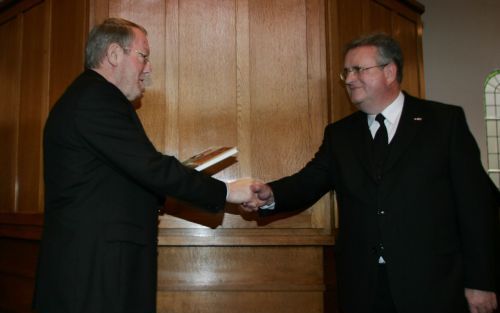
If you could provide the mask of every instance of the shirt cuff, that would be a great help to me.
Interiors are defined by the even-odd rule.
[[[259,207],[259,209],[264,210],[274,210],[275,206],[275,202],[274,201],[272,202]]]

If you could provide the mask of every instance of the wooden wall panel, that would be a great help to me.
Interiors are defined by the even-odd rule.
[[[0,93],[2,96],[2,101],[0,101],[0,140],[2,148],[2,153],[0,153],[0,195],[0,212],[14,212],[16,205],[16,193],[17,157],[18,134],[19,88],[18,80],[19,81],[21,65],[20,59],[21,39],[21,19],[14,18],[0,24],[0,52],[0,89]]]
[[[42,134],[49,107],[83,68],[83,43],[86,36],[86,0],[76,1],[50,0],[24,0],[15,2],[8,10],[0,12],[0,39],[0,93],[2,97],[0,104],[0,139],[2,150],[0,157],[0,227],[0,312],[31,312],[31,307],[38,250],[43,219],[40,213],[43,209],[42,160]]]
[[[323,261],[322,247],[276,247],[223,247],[216,249],[209,247],[161,247],[159,254],[159,269],[158,298],[159,312],[218,312],[222,311],[255,312],[323,312],[323,302],[322,295],[324,290]]]
[[[336,121],[354,112],[356,108],[352,106],[349,99],[343,83],[340,79],[339,74],[343,68],[343,49],[345,45],[353,39],[363,34],[367,22],[365,17],[367,9],[365,0],[353,0],[349,1],[341,0],[332,0],[328,2],[328,18],[329,22],[328,26],[329,38],[328,47],[330,64],[328,81],[329,89],[329,93],[330,121]]]
[[[409,19],[404,16],[397,14],[394,15],[395,29],[396,29],[395,36],[401,44],[404,56],[404,67],[403,71],[404,75],[403,79],[402,88],[409,93],[416,96],[420,96],[423,92],[424,86],[420,84],[423,80],[421,70],[422,63],[419,57],[420,52],[418,33],[419,28],[415,21]]]
[[[48,89],[48,38],[45,2],[41,2],[23,13],[23,28],[22,57],[21,61],[22,67],[20,85],[19,122],[18,168],[17,183],[18,193],[17,212],[33,212],[42,211],[42,196],[41,192],[42,184],[42,131],[44,122],[47,115],[48,105],[47,93]]]
[[[179,1],[179,47],[178,110],[179,158],[184,159],[212,145],[237,145],[236,69],[235,1],[204,0],[206,1]],[[224,179],[239,177],[236,165],[215,176]]]
[[[237,145],[240,150],[237,163],[231,164],[215,177],[228,179],[244,176],[255,176],[270,180],[295,172],[310,159],[321,142],[323,128],[330,121],[339,119],[353,111],[338,76],[343,60],[341,49],[346,42],[375,28],[388,29],[401,38],[403,49],[410,49],[410,59],[417,61],[417,66],[410,66],[406,75],[418,69],[420,77],[408,80],[408,88],[423,93],[420,16],[400,1],[394,0],[106,0],[23,0],[0,14],[0,91],[5,102],[0,103],[0,139],[7,150],[0,157],[0,206],[0,221],[0,311],[28,312],[32,294],[36,257],[42,222],[38,214],[16,214],[16,182],[21,182],[20,192],[28,198],[21,203],[19,212],[37,212],[40,188],[36,187],[36,176],[41,177],[39,146],[35,138],[41,138],[41,128],[49,108],[83,67],[83,47],[89,28],[109,16],[125,17],[144,25],[149,32],[153,70],[152,81],[145,96],[138,105],[140,117],[154,145],[161,151],[182,159],[210,145]],[[226,206],[227,213],[209,214],[182,204],[167,205],[167,215],[160,218],[158,312],[216,312],[225,311],[254,312],[312,312],[335,311],[332,247],[331,199],[327,196],[311,208],[294,216],[285,215],[272,219],[260,219],[255,215],[240,217],[232,206]],[[24,167],[18,172],[18,162],[34,167]],[[13,251],[14,259],[5,256],[5,251]]]
[[[178,1],[168,0],[166,1],[165,24],[165,67],[166,71],[164,75],[165,79],[165,103],[167,107],[166,113],[167,115],[165,121],[166,125],[165,129],[166,133],[165,152],[171,155],[179,156],[179,143],[178,126],[179,98],[178,90],[179,86],[179,51],[178,47],[179,37],[179,16]]]
[[[83,29],[86,24],[86,14],[76,10],[86,9],[85,1],[75,1],[72,5],[64,6],[66,2],[56,0],[36,1],[32,0],[21,2],[11,10],[2,13],[1,28],[5,33],[6,40],[2,41],[2,72],[2,92],[6,100],[1,108],[3,114],[1,125],[3,138],[6,145],[6,153],[1,156],[2,172],[7,173],[1,178],[5,183],[0,184],[1,200],[0,211],[25,213],[42,211],[43,201],[42,167],[42,135],[44,123],[48,113],[49,107],[83,68],[83,44],[85,36]]]
[[[370,1],[370,11],[369,20],[370,30],[374,32],[384,32],[388,34],[392,34],[392,13],[391,9],[375,1]]]
[[[158,313],[201,313],[224,312],[252,313],[273,312],[300,313],[317,313],[324,312],[322,302],[323,300],[321,292],[261,292],[221,291],[223,292],[211,291],[207,292],[200,291],[198,292],[158,292]]]
[[[370,23],[373,30],[381,30],[393,36],[397,39],[401,46],[404,57],[404,63],[402,89],[411,94],[418,97],[424,97],[425,91],[423,81],[423,64],[421,31],[422,25],[420,13],[417,8],[423,9],[415,2],[406,6],[399,1],[383,0],[370,0],[372,12],[379,12],[374,16],[373,13]]]
[[[252,146],[260,148],[253,151],[252,160],[253,175],[267,181],[280,177],[285,173],[291,173],[301,168],[312,156],[314,152],[311,148],[309,123],[308,118],[307,48],[306,40],[307,36],[306,10],[305,1],[297,0],[289,1],[249,1],[250,37],[250,86],[252,134]],[[272,153],[261,153],[261,151],[272,151]],[[293,151],[293,157],[290,157],[290,151]]]
[[[138,112],[148,134],[159,150],[183,159],[211,145],[235,145],[239,147],[238,163],[232,164],[214,176],[223,180],[243,176],[257,176],[269,181],[299,170],[314,154],[321,142],[324,128],[328,121],[326,74],[325,2],[321,0],[281,0],[269,1],[227,0],[223,1],[187,0],[147,1],[104,0],[96,6],[95,19],[108,13],[135,21],[148,29],[154,80],[140,104]],[[158,296],[158,312],[218,312],[222,306],[226,311],[261,312],[322,312],[325,283],[322,244],[332,244],[330,200],[327,196],[314,207],[292,217],[260,223],[255,215],[242,218],[228,205],[226,214],[210,214],[174,201],[166,203],[166,214],[160,218]],[[287,247],[291,242],[302,245]]]
[[[323,287],[323,266],[322,247],[312,247],[296,246],[286,247],[282,246],[222,247],[215,249],[211,247],[169,247],[165,246],[160,248],[158,260],[163,266],[159,266],[158,285],[159,290],[267,290],[272,291],[299,290],[312,290],[321,291]]]
[[[160,151],[183,159],[210,146],[234,145],[239,147],[238,163],[229,163],[227,168],[214,175],[218,179],[232,179],[244,176],[255,176],[269,181],[300,169],[312,156],[321,142],[324,127],[328,121],[328,112],[326,86],[326,61],[324,7],[323,0],[263,1],[228,0],[222,1],[190,0],[182,1],[150,1],[146,2],[111,0],[102,2],[96,7],[112,16],[119,16],[135,21],[148,29],[153,70],[151,86],[142,100],[138,112],[149,136]],[[161,217],[160,228],[198,228],[202,227],[243,228],[255,228],[255,215],[242,220],[237,214],[207,215],[186,205],[172,201],[166,204],[167,215]],[[294,217],[265,227],[298,228],[313,228],[324,234],[330,230],[329,199],[328,195],[312,209]],[[236,212],[235,206],[227,205],[228,212]],[[289,157],[289,151],[295,151],[293,158]],[[94,12],[98,17],[104,13]],[[274,153],[261,153],[266,150]]]
[[[37,260],[38,250],[38,241],[23,240],[0,237],[0,312],[31,312],[31,306],[34,287],[34,278]]]
[[[293,173],[303,167],[313,156],[320,144],[324,128],[328,121],[325,91],[326,69],[318,67],[325,64],[324,28],[318,24],[323,24],[324,6],[323,1],[249,1],[249,63],[251,144],[252,150],[250,155],[252,176],[268,181]],[[329,212],[329,197],[324,197],[314,208],[281,222],[280,228],[329,228],[330,217]],[[322,225],[315,224],[315,214],[321,215]],[[261,153],[264,151],[272,151],[272,153]]]
[[[88,22],[88,0],[69,1],[59,0],[46,0],[50,5],[50,43],[49,98],[48,102],[50,107],[54,105],[57,100],[62,94],[71,82],[80,74],[84,67],[84,49],[87,36]]]
[[[325,126],[329,122],[327,100],[327,87],[325,83],[327,79],[326,42],[326,37],[325,2],[322,0],[311,0],[305,2],[306,8],[306,29],[307,33],[306,37],[307,57],[308,99],[308,115],[317,117],[313,119],[308,118],[309,127],[310,149],[314,150],[321,145]]]
[[[0,312],[4,312],[9,313],[13,312],[18,313],[32,312],[31,307],[34,288],[34,283],[33,278],[19,277],[9,273],[0,274]],[[7,267],[6,270],[10,270]]]

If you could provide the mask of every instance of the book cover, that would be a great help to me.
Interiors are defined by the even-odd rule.
[[[236,147],[216,147],[207,149],[191,157],[183,162],[183,164],[196,170],[201,171],[232,156],[237,155],[238,151]]]

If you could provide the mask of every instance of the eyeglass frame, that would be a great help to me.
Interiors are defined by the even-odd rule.
[[[143,61],[142,61],[144,65],[148,64],[150,62],[149,55],[139,50],[134,50],[133,52],[137,53],[138,55],[142,57]],[[128,51],[133,51],[129,48],[123,48],[123,50]]]
[[[345,82],[345,81],[350,73],[352,73],[356,75],[359,75],[368,70],[374,68],[380,67],[382,68],[390,64],[392,62],[388,62],[388,63],[371,66],[369,67],[355,66],[348,68],[344,68],[342,72],[340,73],[339,74],[340,79]]]

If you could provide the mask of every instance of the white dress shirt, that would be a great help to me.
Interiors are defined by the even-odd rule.
[[[387,129],[389,143],[391,142],[394,136],[397,129],[402,112],[404,101],[404,95],[401,91],[397,98],[388,106],[381,112],[385,118],[384,122]],[[373,139],[380,125],[375,119],[376,115],[368,115],[367,119],[369,128]]]
[[[402,112],[404,101],[404,95],[401,91],[397,98],[388,106],[380,113],[385,117],[384,123],[387,129],[389,143],[391,142],[394,136],[397,129]],[[376,115],[368,115],[367,119],[369,128],[373,139],[377,131],[380,126],[379,122],[375,120]],[[385,264],[385,261],[381,255],[378,261],[379,264]]]

